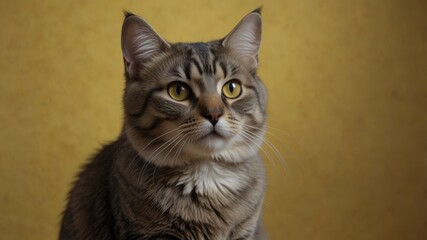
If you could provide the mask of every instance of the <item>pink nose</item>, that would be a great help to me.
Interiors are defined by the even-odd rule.
[[[221,116],[223,115],[223,111],[219,109],[208,109],[202,113],[202,117],[203,116],[211,122],[213,126],[215,126]]]

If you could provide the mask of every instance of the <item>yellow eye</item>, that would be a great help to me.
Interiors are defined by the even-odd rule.
[[[174,82],[170,84],[168,88],[168,93],[173,100],[180,101],[186,100],[189,96],[190,90],[188,86],[184,83],[180,82]]]
[[[228,98],[233,99],[239,97],[242,92],[242,88],[241,85],[238,80],[230,80],[223,86],[222,91],[224,96]]]

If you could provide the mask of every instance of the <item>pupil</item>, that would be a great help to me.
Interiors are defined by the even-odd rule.
[[[182,87],[181,86],[177,86],[177,87],[176,91],[177,95],[181,95],[180,94],[182,90]]]
[[[235,84],[234,83],[230,83],[229,85],[229,89],[232,94],[235,88]]]

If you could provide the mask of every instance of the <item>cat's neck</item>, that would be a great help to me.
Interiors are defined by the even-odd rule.
[[[180,173],[174,177],[170,179],[170,183],[183,186],[183,195],[189,195],[193,190],[197,195],[226,197],[230,195],[234,192],[236,192],[245,187],[249,179],[245,166],[241,163],[235,164],[219,162],[209,159],[204,160],[200,159],[184,167],[179,170]]]
[[[125,138],[123,144],[125,154],[119,154],[118,159],[115,160],[116,170],[129,184],[139,189],[145,189],[155,182],[163,184],[164,186],[175,187],[180,190],[180,194],[187,195],[194,193],[204,196],[227,197],[231,194],[238,191],[246,186],[250,180],[250,166],[257,162],[255,157],[247,159],[246,161],[238,163],[231,163],[218,160],[208,159],[195,159],[187,162],[187,164],[178,166],[157,166],[155,163],[144,160]]]

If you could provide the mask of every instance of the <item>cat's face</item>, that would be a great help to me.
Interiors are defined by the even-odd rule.
[[[137,16],[128,14],[123,25],[122,44],[127,79],[124,100],[126,118],[125,131],[132,144],[142,157],[155,164],[172,166],[185,164],[198,159],[211,159],[230,162],[239,162],[255,154],[259,149],[264,132],[265,123],[266,89],[256,75],[257,59],[261,33],[261,17],[257,11],[246,16],[231,33],[221,40],[204,43],[185,43],[171,44],[161,39],[148,24]]]

